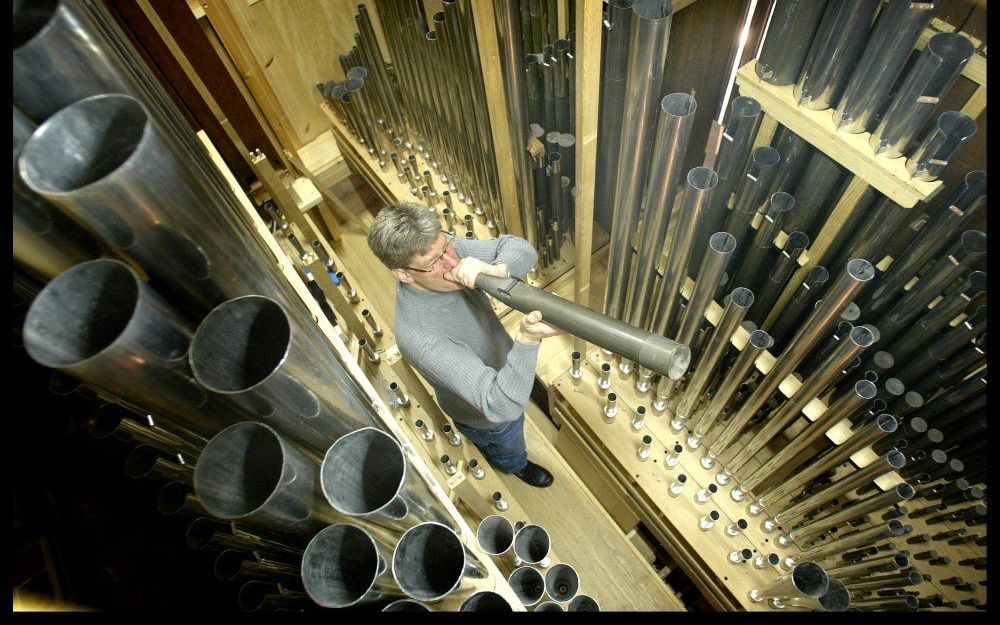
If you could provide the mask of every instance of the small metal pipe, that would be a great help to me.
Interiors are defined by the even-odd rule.
[[[906,160],[905,167],[911,178],[927,182],[937,180],[964,144],[977,130],[977,125],[974,119],[966,113],[953,111],[940,114],[934,127]]]
[[[580,583],[579,576],[574,568],[567,564],[561,563],[553,566],[546,572],[545,579],[545,587],[546,593],[553,601],[562,602],[570,601],[575,597],[579,590]]]
[[[507,581],[513,591],[517,597],[525,607],[530,607],[538,603],[545,594],[545,579],[541,573],[536,568],[529,566],[523,566],[515,569],[509,576]]]
[[[806,561],[800,561],[792,567],[790,572],[776,579],[765,587],[751,589],[748,594],[751,601],[758,602],[771,598],[780,600],[795,597],[819,598],[826,594],[829,584],[828,577],[823,568],[814,562]]]
[[[514,537],[514,553],[516,557],[515,563],[517,566],[526,565],[538,566],[546,569],[550,564],[549,554],[551,542],[548,532],[540,526],[533,524],[528,524],[517,531]]]

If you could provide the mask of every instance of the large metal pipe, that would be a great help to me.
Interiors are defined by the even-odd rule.
[[[709,432],[714,424],[718,421],[727,405],[732,401],[739,387],[754,369],[756,362],[763,352],[773,346],[773,340],[769,334],[762,330],[754,330],[749,336],[747,341],[732,367],[727,371],[722,383],[718,388],[697,422],[693,426],[692,439],[699,441]],[[702,457],[701,462],[706,469],[714,466],[714,458],[707,453]],[[692,444],[690,439],[687,444],[692,447],[698,447]]]
[[[752,321],[763,322],[786,285],[794,270],[798,268],[798,262],[799,258],[809,245],[809,237],[806,233],[797,231],[789,232],[777,261],[773,263],[767,273],[767,278],[762,286],[758,291],[758,296],[754,298],[754,304],[747,316]]]
[[[647,318],[651,316],[649,308],[657,267],[665,245],[667,228],[676,196],[697,103],[693,97],[684,93],[674,93],[663,97],[660,103],[660,112],[650,170],[639,248],[635,261],[635,271],[630,272],[626,301],[627,322],[638,327],[646,327]]]
[[[24,144],[35,130],[35,124],[18,109],[13,106],[13,183],[12,206],[13,228],[13,258],[17,263],[26,267],[45,280],[49,280],[76,264],[101,256],[101,246],[82,226],[29,189],[20,176],[17,165]]]
[[[846,170],[820,151],[815,151],[810,158],[802,177],[793,194],[795,198],[795,209],[786,218],[784,227],[786,231],[802,231],[814,237],[818,232],[826,212],[837,198],[836,192],[840,186]]]
[[[963,112],[947,111],[938,117],[936,124],[906,160],[905,167],[911,178],[927,182],[937,180],[965,143],[977,130],[977,125],[973,117]]]
[[[158,512],[167,516],[182,514],[194,516],[203,516],[208,514],[191,490],[191,485],[181,481],[171,481],[164,485],[157,494],[156,507]]]
[[[778,165],[781,161],[781,155],[777,150],[768,146],[759,146],[752,151],[748,166],[736,195],[733,208],[726,220],[724,230],[734,236],[738,247],[743,248],[743,243],[752,221],[761,208],[774,193],[769,191],[776,174]]]
[[[343,435],[331,445],[324,456],[320,471],[320,485],[325,498],[334,509],[347,516],[362,518],[370,522],[393,530],[402,531],[422,521],[433,521],[455,529],[453,521],[436,507],[436,501],[428,486],[409,465],[401,445],[390,434],[372,427],[366,427]]]
[[[904,569],[908,566],[910,560],[906,553],[902,552],[888,554],[884,556],[868,559],[827,568],[828,574],[847,579],[858,577],[862,577],[874,572],[889,571]]]
[[[693,290],[681,317],[675,336],[677,342],[684,345],[691,345],[705,321],[704,315],[719,285],[736,249],[736,238],[727,232],[716,232],[709,238],[709,252],[704,256]],[[680,380],[662,377],[656,391],[656,404],[665,407],[667,399],[672,396]],[[697,366],[697,359],[693,355],[691,363]]]
[[[115,62],[104,48],[96,45],[84,34],[92,28],[88,17],[74,2],[19,2],[14,5],[12,28],[13,68],[12,95],[14,103],[36,122],[41,122],[64,107],[92,95],[103,93],[129,93],[134,89],[128,78],[120,72]]]
[[[461,603],[458,612],[510,613],[514,610],[503,596],[495,592],[487,590],[483,590],[472,594]]]
[[[772,11],[769,26],[754,69],[757,75],[762,81],[778,86],[792,85],[797,79],[827,4],[826,0],[777,0]]]
[[[864,308],[874,313],[882,309],[885,305],[896,301],[895,295],[930,259],[938,256],[954,239],[954,235],[980,207],[985,205],[987,182],[987,173],[981,170],[974,170],[966,174],[961,185],[957,186],[944,200],[936,213],[915,239],[894,260],[888,271],[880,280],[878,285],[872,292],[869,304]]]
[[[579,591],[580,583],[579,575],[573,567],[564,563],[560,563],[553,566],[546,572],[545,579],[545,589],[547,594],[553,601],[562,602],[567,602],[572,600]]]
[[[753,289],[757,288],[757,284],[764,279],[761,268],[770,265],[769,258],[775,251],[774,240],[778,234],[786,217],[794,212],[796,201],[790,194],[778,191],[769,198],[769,205],[766,212],[763,216],[752,240],[746,246],[746,251],[741,260],[739,270],[729,284]]]
[[[514,539],[514,552],[516,557],[515,561],[518,566],[522,564],[536,565],[544,568],[548,567],[550,561],[549,556],[551,540],[547,531],[539,525],[529,524],[516,531]]]
[[[567,608],[567,611],[574,612],[580,612],[584,611],[591,612],[597,612],[601,611],[598,602],[588,595],[579,594],[571,600]]]
[[[79,264],[52,280],[36,297],[27,313],[23,330],[25,349],[35,362],[74,376],[144,409],[182,423],[187,429],[209,436],[239,417],[208,394],[192,377],[185,358],[191,339],[191,327],[126,264],[116,260],[99,259]]]
[[[910,386],[969,343],[986,332],[987,324],[987,314],[986,305],[981,305],[972,315],[957,326],[950,329],[921,351],[913,355],[903,367],[897,373],[898,378],[905,384]]]
[[[186,460],[194,462],[208,440],[192,433],[183,436],[162,428],[154,422],[151,416],[147,416],[147,423],[144,425],[139,422],[137,414],[115,403],[104,403],[96,408],[88,420],[87,428],[90,435],[97,439],[114,436],[134,441],[140,444],[153,446],[169,454],[182,454]]]
[[[715,232],[721,230],[726,219],[730,197],[745,172],[752,145],[763,117],[760,102],[748,96],[737,96],[731,100],[729,114],[722,132],[721,142],[714,164],[714,170],[718,176],[718,182],[697,232],[688,273],[694,268],[700,266],[701,258],[709,237]]]
[[[513,546],[514,535],[515,531],[512,525],[505,517],[498,515],[490,515],[482,519],[477,529],[477,541],[481,549],[486,553],[492,556],[503,556],[509,553]]]
[[[851,2],[828,2],[825,13],[814,37],[792,94],[799,105],[814,110],[823,110],[836,105],[840,98],[848,78],[865,43],[873,17],[880,4],[880,0],[859,0]]]
[[[895,502],[907,500],[913,497],[915,489],[909,484],[905,482],[889,490],[874,496],[859,500],[843,507],[839,511],[814,521],[796,526],[783,536],[799,545],[806,545],[831,529],[865,514],[880,510]]]
[[[647,328],[658,334],[666,336],[674,335],[673,329],[675,324],[681,289],[688,274],[689,257],[693,263],[693,253],[699,227],[713,198],[719,179],[715,171],[705,167],[694,167],[688,173],[680,212],[675,219],[677,224],[671,240],[655,315],[648,317]]]
[[[763,588],[755,588],[749,591],[749,597],[754,603],[769,598],[781,600],[787,598],[799,597],[818,598],[826,594],[829,583],[828,577],[823,568],[814,562],[808,561],[800,561],[792,567],[790,572],[779,577]]]
[[[749,420],[777,390],[782,381],[792,372],[824,335],[826,331],[847,305],[858,293],[864,285],[874,277],[874,269],[870,263],[862,259],[853,259],[848,262],[844,272],[826,292],[826,296],[805,321],[781,354],[777,357],[773,366],[760,384],[731,418],[726,428],[708,450],[711,458],[717,458],[735,439],[742,428]]]
[[[953,289],[932,309],[926,312],[917,320],[913,331],[905,333],[889,344],[888,340],[884,341],[891,346],[893,357],[902,360],[927,342],[928,337],[935,336],[968,307],[981,294],[985,292],[987,285],[985,272],[975,271],[969,274],[964,281]]]
[[[480,273],[476,279],[476,286],[512,308],[527,313],[538,310],[546,321],[577,337],[620,355],[667,377],[678,379],[686,372],[691,356],[690,348],[660,335],[647,332],[532,286],[514,277],[500,278]]]
[[[124,471],[129,478],[136,479],[151,478],[172,481],[178,481],[190,484],[193,479],[193,470],[189,465],[171,461],[180,459],[175,456],[168,460],[163,456],[171,456],[158,449],[148,445],[138,445],[127,455],[124,464]]]
[[[286,535],[281,537],[285,542],[278,541],[276,536],[265,536],[265,532],[256,527],[251,531],[233,523],[229,524],[207,517],[197,517],[188,526],[185,540],[188,547],[194,550],[216,550],[231,549],[247,553],[258,554],[262,557],[282,561],[297,561],[301,559],[302,551],[298,544],[299,538]]]
[[[761,485],[784,475],[801,465],[806,458],[802,457],[804,450],[822,438],[829,429],[861,408],[875,396],[876,390],[875,385],[867,380],[861,380],[855,383],[854,388],[843,394],[831,403],[824,413],[808,426],[805,431],[795,437],[770,459],[741,481],[741,487],[747,491],[753,491]]]
[[[373,422],[369,412],[361,412],[345,399],[344,382],[330,375],[331,360],[320,346],[312,343],[279,302],[263,296],[250,295],[233,299],[219,305],[203,319],[194,335],[188,357],[196,379],[205,387],[224,396],[250,414],[269,420],[282,433],[321,453],[337,438],[347,432]]]
[[[392,557],[392,574],[399,587],[407,596],[420,601],[433,602],[438,601],[449,595],[461,598],[481,589],[488,580],[486,569],[478,559],[462,542],[452,529],[438,523],[426,522],[415,526],[406,531],[399,540]]]
[[[779,485],[775,485],[758,494],[760,503],[765,507],[771,506],[797,493],[805,486],[820,476],[848,460],[853,454],[885,436],[895,432],[899,424],[896,418],[887,414],[881,414],[872,421],[853,430],[852,435],[836,447],[821,455],[809,465]]]
[[[931,20],[940,1],[915,3],[908,0],[891,0],[880,14],[872,30],[867,36],[865,49],[853,68],[849,79],[833,115],[833,121],[839,130],[855,134],[869,130],[882,104],[889,94],[888,86],[895,82],[920,35]]]
[[[941,32],[932,36],[907,74],[869,140],[870,145],[875,153],[886,158],[898,158],[904,155],[913,139],[922,129],[941,100],[948,92],[975,50],[974,45],[966,36],[957,33]]]
[[[724,463],[728,474],[738,474],[747,461],[751,458],[771,440],[798,418],[805,406],[827,388],[845,365],[856,357],[874,342],[874,335],[867,326],[855,326],[843,342],[838,345],[823,362],[814,369],[814,373],[805,379],[797,391],[783,403],[779,409],[771,414],[768,420],[760,430],[748,443],[740,445],[736,453]],[[848,401],[842,405],[837,405],[839,400],[830,406],[824,414],[830,414],[841,418],[859,407],[861,403],[874,397],[876,390],[874,385],[865,379],[856,383],[854,391],[858,397],[858,401]],[[720,447],[716,453],[716,458],[725,453],[725,449]],[[821,416],[819,420],[828,421]]]
[[[773,515],[773,519],[780,524],[791,526],[800,519],[833,500],[864,486],[881,477],[902,468],[906,462],[905,455],[897,450],[890,450],[866,466],[849,473],[792,506],[780,510]]]
[[[203,451],[195,468],[194,483],[195,491],[204,508],[217,518],[242,521],[309,538],[325,525],[337,519],[323,500],[319,488],[319,471],[314,460],[287,441],[268,425],[252,422],[243,422],[232,425],[213,437]]]
[[[738,287],[727,296],[721,316],[707,344],[707,348],[698,360],[695,372],[689,381],[675,411],[677,418],[687,419],[692,415],[695,406],[701,399],[710,378],[728,349],[732,335],[736,332],[754,302],[754,294],[748,289]]]
[[[301,566],[302,585],[312,600],[322,607],[341,608],[373,602],[387,597],[400,596],[402,592],[387,572],[389,559],[393,546],[392,542],[378,534],[352,524],[342,523],[329,526],[319,531],[309,542],[302,557]]]
[[[635,233],[647,176],[649,171],[650,144],[653,139],[657,105],[660,100],[661,89],[673,10],[672,0],[635,0],[633,10],[627,74],[624,94],[621,147],[616,161],[617,173],[613,196],[613,214],[609,252],[607,285],[605,294],[604,313],[621,320],[631,257],[631,240]]]
[[[784,343],[792,329],[798,327],[798,322],[806,310],[812,310],[819,299],[825,284],[830,279],[830,274],[825,267],[817,265],[810,268],[805,278],[783,310],[779,318],[769,327],[761,327],[772,333],[778,343]]]

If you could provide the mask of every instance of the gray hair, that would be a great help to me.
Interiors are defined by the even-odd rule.
[[[367,237],[368,244],[373,253],[390,269],[402,268],[410,264],[414,256],[426,253],[434,242],[442,229],[433,211],[427,206],[412,202],[401,202],[382,209],[375,218]]]

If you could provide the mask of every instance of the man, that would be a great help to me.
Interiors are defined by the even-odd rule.
[[[459,431],[475,444],[497,470],[513,474],[532,486],[547,487],[554,481],[550,472],[527,459],[524,437],[524,408],[530,398],[540,341],[562,332],[542,322],[538,310],[524,317],[513,340],[500,323],[486,295],[473,287],[478,273],[504,277],[511,275],[522,277],[537,263],[538,255],[527,241],[507,234],[493,240],[462,240],[442,231],[433,211],[424,205],[406,202],[381,210],[368,233],[368,246],[397,278],[395,332],[400,353],[433,385],[441,408],[453,419]]]

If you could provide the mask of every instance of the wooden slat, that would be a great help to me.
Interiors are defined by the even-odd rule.
[[[841,165],[902,206],[910,207],[933,196],[943,186],[940,181],[930,183],[911,179],[905,169],[903,159],[884,159],[876,158],[868,143],[868,133],[850,134],[838,131],[832,120],[832,110],[814,111],[797,105],[792,93],[792,86],[776,87],[760,81],[753,70],[756,61],[752,60],[737,71],[737,81],[741,94],[753,97],[760,102],[765,112]]]

